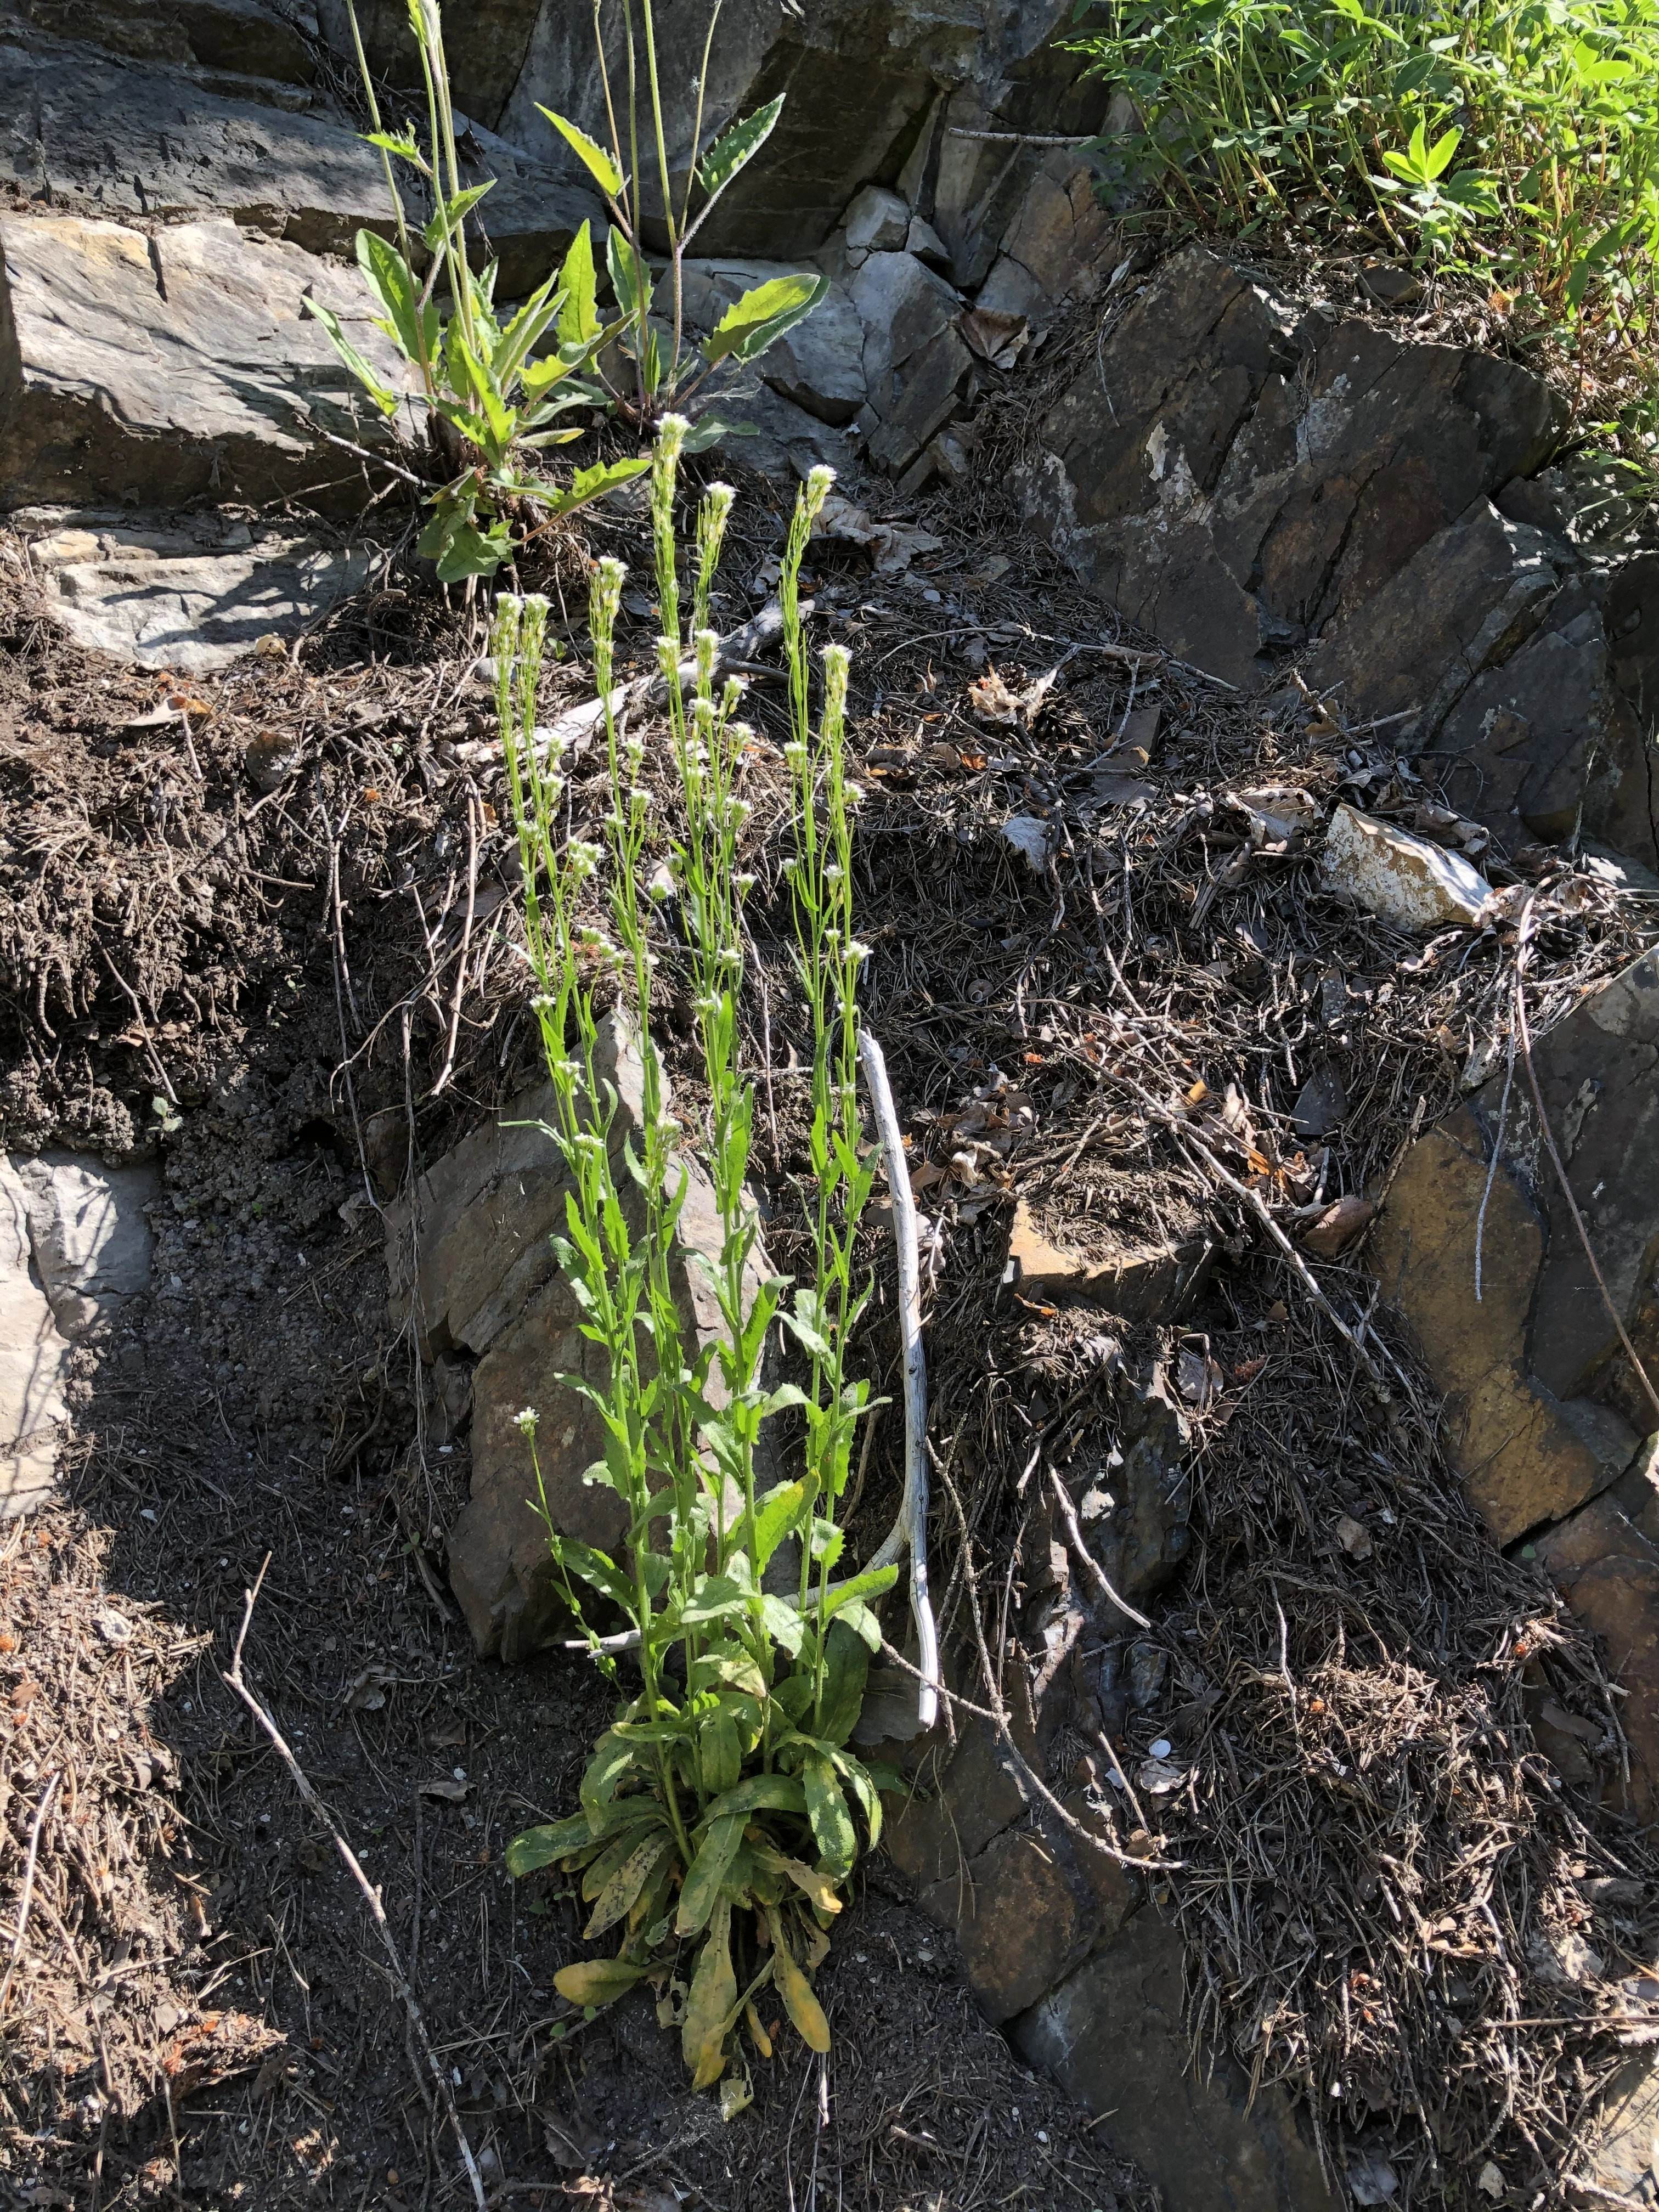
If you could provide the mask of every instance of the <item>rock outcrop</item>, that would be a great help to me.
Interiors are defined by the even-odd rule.
[[[1559,1521],[1624,1476],[1659,1417],[1627,1360],[1555,1174],[1527,1078],[1499,1068],[1467,1102],[1410,1150],[1393,1185],[1374,1237],[1373,1258],[1385,1292],[1411,1320],[1446,1406],[1447,1442],[1473,1501],[1502,1544]],[[1659,955],[1650,954],[1591,995],[1532,1050],[1550,1127],[1611,1299],[1650,1373],[1659,1365],[1659,1294],[1653,1279],[1659,1233]]]
[[[402,377],[399,357],[372,322],[362,280],[288,242],[252,240],[225,217],[145,232],[100,219],[0,216],[0,478],[9,504],[183,506],[193,501],[257,503],[285,497],[337,514],[360,509],[366,492],[362,464],[349,453],[319,447],[317,428],[372,445],[381,433],[353,403],[350,381],[304,301],[308,292],[333,307],[393,388]]]
[[[303,631],[362,586],[374,562],[368,548],[331,545],[317,538],[253,526],[213,512],[133,518],[127,510],[55,508],[19,510],[11,520],[25,541],[52,615],[76,642],[149,668],[197,672],[225,665],[270,636],[287,640]]]
[[[1564,404],[1540,377],[1478,350],[1411,340],[1325,307],[1307,309],[1243,264],[1194,246],[1169,260],[1129,302],[1042,424],[1043,455],[1025,477],[1027,509],[1060,552],[1118,608],[1180,656],[1243,690],[1270,691],[1287,660],[1308,653],[1307,678],[1358,726],[1386,726],[1391,745],[1428,757],[1447,803],[1492,828],[1509,847],[1592,830],[1647,864],[1656,853],[1650,784],[1655,704],[1640,627],[1659,633],[1648,568],[1612,574],[1575,547],[1548,502],[1522,495],[1565,434]]]
[[[212,7],[152,9],[145,18],[158,33],[142,61],[40,35],[0,33],[0,177],[40,208],[150,222],[211,212],[313,252],[349,253],[359,227],[390,233],[394,224],[380,156],[314,85],[316,55],[286,17],[254,0],[213,0]],[[474,228],[475,252],[500,257],[502,297],[519,296],[545,277],[583,219],[604,228],[604,208],[589,187],[552,149],[552,133],[541,125],[551,167],[476,126],[463,139],[469,180],[497,179]],[[237,51],[239,27],[246,38],[240,70],[287,67],[291,76],[275,81],[166,52],[193,27],[194,46],[223,56]],[[92,27],[66,8],[52,18]],[[137,15],[114,26],[136,29]]]
[[[160,1171],[147,1165],[113,1170],[70,1153],[50,1152],[27,1158],[0,1157],[0,1521],[54,1502],[58,1429],[68,1412],[63,1389],[74,1346],[105,1343],[118,1329],[126,1307],[149,1287],[153,1238],[143,1209],[161,1194]]]

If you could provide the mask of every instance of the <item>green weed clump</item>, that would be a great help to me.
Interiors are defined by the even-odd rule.
[[[543,109],[599,182],[611,213],[605,264],[618,314],[607,325],[599,315],[598,276],[589,226],[583,223],[562,266],[507,318],[495,309],[496,263],[471,270],[465,226],[496,181],[463,187],[439,0],[406,0],[427,94],[427,134],[385,130],[353,1],[346,0],[362,85],[390,197],[397,243],[365,228],[356,234],[356,260],[380,313],[374,323],[394,343],[416,380],[427,434],[427,475],[442,479],[427,501],[434,512],[416,545],[445,584],[490,575],[514,561],[526,537],[647,471],[649,458],[595,463],[562,485],[545,476],[541,452],[582,437],[586,425],[561,422],[573,410],[623,408],[638,427],[653,429],[665,407],[684,403],[721,362],[750,363],[820,303],[829,282],[816,273],[773,278],[735,302],[700,350],[687,349],[684,334],[683,273],[685,252],[716,203],[771,136],[785,103],[782,95],[728,130],[691,167],[682,196],[673,192],[666,150],[652,0],[621,0],[627,65],[627,156],[607,76],[614,152],[609,154],[573,123]],[[644,248],[645,196],[640,179],[641,65],[635,46],[635,5],[642,9],[645,89],[653,130],[672,289],[672,335],[653,316],[656,280]],[[337,313],[308,295],[305,304],[376,410],[394,423],[408,401],[349,340]],[[738,426],[711,412],[684,439],[685,451],[704,450]],[[721,0],[714,1],[697,85],[698,135]],[[431,216],[413,229],[397,176],[410,172]],[[611,381],[617,353],[628,367],[633,391],[624,398]],[[604,67],[603,0],[594,0],[594,28]]]
[[[1652,465],[1659,389],[1653,358],[1659,261],[1659,0],[1079,0],[1075,19],[1101,18],[1074,41],[1098,73],[1130,94],[1139,117],[1134,131],[1101,148],[1166,209],[1243,236],[1291,223],[1316,235],[1360,225],[1376,242],[1424,263],[1480,276],[1493,308],[1516,327],[1568,345],[1585,377],[1615,395],[1626,457]]]
[[[802,986],[813,1034],[813,1122],[803,1201],[816,1259],[814,1279],[796,1288],[759,1266],[757,1221],[745,1192],[756,1098],[738,1053],[749,878],[738,855],[752,734],[738,717],[741,684],[718,681],[709,603],[733,495],[718,484],[702,498],[684,592],[673,511],[685,420],[668,416],[655,446],[651,505],[675,801],[664,821],[644,781],[645,735],[605,714],[611,799],[601,845],[568,836],[558,746],[536,728],[534,697],[548,609],[538,598],[499,599],[491,647],[523,875],[528,950],[556,1112],[548,1133],[569,1171],[566,1228],[556,1250],[607,1378],[557,1377],[598,1413],[605,1448],[586,1479],[609,1486],[627,1508],[627,1537],[612,1557],[571,1540],[550,1522],[550,1545],[572,1614],[622,1696],[568,1818],[519,1837],[507,1855],[515,1875],[554,1864],[580,1876],[590,1940],[617,1938],[615,1955],[564,1969],[556,1984],[570,2001],[596,2005],[652,1977],[699,2088],[720,2080],[727,2114],[748,2101],[747,2068],[733,2042],[740,2023],[766,2048],[753,2000],[769,1982],[809,2045],[826,2049],[829,2029],[811,1985],[863,1837],[878,1838],[883,1780],[848,1748],[880,1628],[871,1604],[896,1580],[895,1567],[835,1579],[844,1539],[836,1512],[868,1387],[848,1373],[848,1338],[868,1288],[854,1283],[852,1243],[873,1179],[854,1091],[860,946],[852,931],[851,787],[843,761],[848,656],[830,646],[814,685],[799,605],[799,570],[832,474],[817,470],[799,495],[784,562],[795,851],[793,884]],[[673,1121],[649,1029],[652,972],[662,957],[689,970],[708,1099],[695,1133]],[[720,1247],[704,1259],[720,1313],[719,1340],[699,1348],[678,1307],[672,1285],[691,1144],[708,1159]],[[617,1100],[596,1079],[599,1022],[612,1006],[639,1042],[645,1073],[641,1127],[613,1149]],[[623,565],[607,558],[595,570],[590,614],[595,687],[611,702]],[[800,1416],[805,1441],[793,1479],[757,1488],[762,1428],[786,1407]],[[803,1346],[808,1384],[768,1386],[763,1351],[775,1318]],[[534,1460],[538,1413],[521,1419]],[[624,1628],[602,1634],[599,1609]],[[665,845],[666,874],[647,863]]]

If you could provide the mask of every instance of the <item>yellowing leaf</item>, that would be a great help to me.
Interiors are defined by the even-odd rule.
[[[570,2002],[585,2007],[605,2005],[626,1993],[641,1977],[646,1969],[618,1959],[585,1961],[560,1970],[554,1977],[554,1985],[558,1993]]]
[[[669,1836],[659,1833],[647,1838],[633,1850],[601,1890],[593,1913],[584,1933],[586,1940],[594,1941],[629,1913],[652,1872],[673,1840]]]
[[[717,1902],[693,1978],[682,2034],[684,2057],[693,2077],[693,2089],[700,2092],[718,2080],[726,2065],[724,2046],[730,2018],[737,2008],[738,1992],[730,1953],[731,1903],[723,1899]]]
[[[808,1980],[788,1948],[781,1915],[769,1910],[768,1918],[772,1936],[774,1955],[774,1978],[791,2020],[810,2048],[823,2054],[829,2051],[831,2039],[827,2020]]]

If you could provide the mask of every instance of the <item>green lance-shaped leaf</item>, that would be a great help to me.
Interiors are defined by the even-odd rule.
[[[653,289],[646,259],[612,228],[607,238],[607,266],[615,295],[624,321],[634,325],[649,313],[653,296]]]
[[[308,294],[303,302],[313,317],[320,324],[340,359],[353,376],[361,383],[380,411],[389,416],[396,414],[399,402],[398,395],[384,383],[379,373],[345,337],[337,314]]]
[[[843,1900],[838,1893],[836,1875],[828,1869],[811,1868],[804,1862],[762,1843],[751,1846],[757,1864],[763,1869],[782,1875],[806,1896],[817,1911],[833,1915],[843,1910]]]
[[[554,1975],[554,1987],[568,2002],[585,2007],[604,2005],[623,1995],[639,1981],[648,1969],[643,1965],[635,1964],[618,1958],[584,1962],[562,1969]]]
[[[708,1714],[703,1720],[699,1734],[704,1789],[712,1797],[736,1786],[740,1778],[742,1758],[736,1719],[728,1710]]]
[[[724,1794],[708,1808],[704,1818],[708,1821],[739,1813],[746,1814],[759,1811],[772,1810],[803,1814],[806,1809],[804,1786],[798,1778],[779,1774],[750,1776]]]
[[[597,310],[597,277],[588,222],[583,221],[567,254],[559,276],[558,288],[564,296],[558,319],[558,336],[562,344],[588,346],[599,339],[602,328]]]
[[[707,1923],[738,1848],[748,1814],[741,1810],[710,1821],[683,1886],[675,1919],[676,1932],[683,1936],[695,1934]]]
[[[622,191],[623,178],[612,158],[604,149],[577,125],[538,102],[538,110],[556,128],[586,167],[608,198],[615,199]]]
[[[808,1980],[788,1948],[781,1911],[768,1907],[767,1917],[772,1936],[774,1954],[774,1980],[780,1991],[791,2020],[810,2049],[821,2053],[828,2052],[831,2044],[827,2020]]]
[[[856,1832],[838,1775],[828,1757],[812,1753],[803,1763],[803,1778],[808,1816],[822,1859],[830,1866],[843,1872],[851,1868],[857,1851]]]
[[[665,1834],[656,1834],[638,1844],[611,1876],[598,1896],[594,1911],[584,1932],[586,1941],[594,1941],[628,1915],[665,1852],[671,1848],[672,1838]]]
[[[825,1646],[825,1674],[817,1733],[824,1741],[839,1746],[848,1740],[861,1711],[870,1655],[863,1641],[842,1620],[831,1622]]]
[[[703,348],[705,357],[711,366],[727,356],[745,363],[757,357],[811,312],[828,293],[829,278],[803,274],[772,279],[747,293],[729,309]]]
[[[586,1812],[522,1832],[507,1846],[506,1864],[509,1875],[519,1879],[588,1847],[595,1842],[595,1834]]]
[[[479,185],[465,188],[453,197],[437,195],[437,209],[424,228],[422,236],[428,249],[434,252],[440,251],[465,220],[465,216],[494,186],[496,180],[492,179]]]

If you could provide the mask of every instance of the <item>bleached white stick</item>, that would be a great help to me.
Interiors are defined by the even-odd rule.
[[[898,1523],[867,1565],[873,1569],[896,1562],[908,1548],[910,1565],[910,1600],[919,1641],[918,1721],[923,1731],[936,1725],[940,1680],[937,1632],[929,1596],[927,1542],[928,1498],[926,1365],[921,1332],[919,1238],[916,1213],[900,1128],[881,1048],[872,1034],[860,1031],[859,1056],[871,1096],[888,1169],[898,1259],[899,1310],[904,1368],[905,1462],[903,1500]]]

